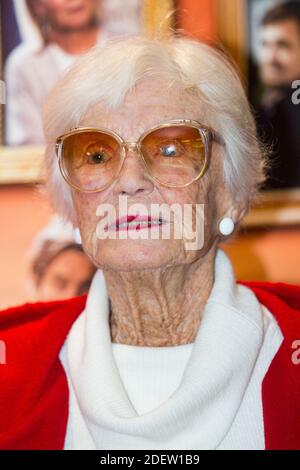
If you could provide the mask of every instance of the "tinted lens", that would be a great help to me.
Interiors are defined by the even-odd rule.
[[[146,164],[151,175],[155,177],[162,183],[174,185],[183,185],[191,182],[201,174],[205,167],[206,161],[205,143],[199,129],[189,126],[181,126],[175,125],[173,126],[160,128],[153,131],[144,137],[141,143],[141,149]]]
[[[111,183],[118,172],[121,164],[121,151],[119,142],[112,136],[103,132],[85,130],[65,137],[62,144],[61,153],[61,164],[64,175],[69,182],[80,189],[88,191],[94,191],[103,188]]]

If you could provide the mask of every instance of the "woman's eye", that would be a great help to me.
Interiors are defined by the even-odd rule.
[[[84,164],[97,165],[104,164],[108,162],[112,156],[112,150],[111,148],[106,146],[99,142],[100,143],[93,143],[89,145],[85,150],[84,148],[83,157]]]
[[[176,145],[174,144],[168,144],[161,146],[160,149],[161,154],[165,157],[173,157],[178,155],[178,150]]]
[[[87,153],[86,155],[86,159],[87,163],[92,164],[100,164],[106,162],[106,156],[104,151],[97,151],[99,152]]]

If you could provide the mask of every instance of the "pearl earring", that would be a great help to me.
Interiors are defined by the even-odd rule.
[[[219,230],[222,235],[227,236],[231,234],[234,230],[234,224],[233,220],[229,217],[225,217],[220,221],[219,226]]]

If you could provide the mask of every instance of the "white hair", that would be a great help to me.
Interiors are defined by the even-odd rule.
[[[80,57],[53,89],[47,100],[44,111],[44,130],[47,142],[46,157],[46,169],[47,181],[54,208],[69,220],[75,221],[70,189],[60,174],[55,153],[55,140],[59,135],[80,124],[81,119],[90,107],[99,102],[103,102],[108,109],[114,109],[120,105],[127,94],[137,82],[147,79],[162,79],[187,91],[195,90],[200,98],[195,100],[195,106],[199,105],[199,111],[205,109],[205,124],[213,127],[224,139],[226,147],[222,147],[224,167],[224,180],[234,199],[248,208],[265,177],[266,159],[257,138],[255,122],[239,76],[231,62],[223,53],[203,43],[187,38],[172,37],[167,39],[151,39],[143,37],[116,38],[102,46],[96,46]]]

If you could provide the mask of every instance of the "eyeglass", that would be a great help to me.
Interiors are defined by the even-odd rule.
[[[211,154],[211,142],[214,141],[221,145],[225,145],[224,141],[218,133],[194,120],[176,119],[155,126],[143,133],[136,142],[127,142],[115,132],[105,128],[99,128],[81,127],[72,129],[56,139],[56,152],[61,173],[63,177],[71,187],[83,192],[99,192],[108,187],[119,175],[126,156],[126,149],[137,151],[149,176],[155,181],[163,186],[176,188],[188,186],[203,176],[209,165]]]

